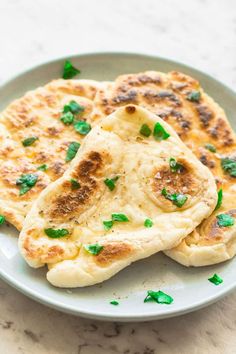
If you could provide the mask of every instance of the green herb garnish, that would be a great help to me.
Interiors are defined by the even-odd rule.
[[[84,121],[76,121],[78,122],[74,123],[74,127],[76,131],[77,132],[82,135],[87,135],[91,129],[91,125]]]
[[[221,188],[218,192],[218,198],[217,203],[215,209],[216,210],[220,208],[222,204],[223,196],[223,191]]]
[[[155,139],[155,140],[159,141],[168,139],[170,136],[171,135],[167,132],[166,131],[163,127],[159,122],[157,122],[154,127],[153,135]]]
[[[104,229],[107,231],[111,229],[113,225],[113,221],[111,220],[107,220],[109,221],[103,221]]]
[[[81,186],[79,182],[75,179],[72,178],[70,181],[71,183],[71,188],[72,190],[76,190],[80,188]]]
[[[210,278],[208,278],[209,281],[214,284],[217,285],[221,284],[223,281],[223,279],[221,277],[216,274],[215,274]]]
[[[220,214],[216,216],[217,220],[217,224],[221,227],[229,227],[234,225],[235,221],[235,220],[231,215],[227,214]]]
[[[69,125],[73,123],[74,121],[74,115],[70,112],[66,112],[65,114],[64,112],[60,119],[65,125]]]
[[[146,219],[144,222],[144,226],[148,228],[152,227],[153,225],[153,221],[150,219]]]
[[[144,298],[144,302],[154,301],[160,304],[171,304],[173,302],[173,298],[165,293],[161,291],[156,292],[151,290],[149,290],[148,292],[147,290],[147,295],[145,299]]]
[[[23,146],[27,147],[28,146],[32,145],[37,139],[38,141],[38,137],[34,136],[27,138],[22,141]]]
[[[62,79],[70,79],[74,77],[75,76],[80,73],[80,70],[76,69],[69,60],[66,60],[64,64],[63,73],[62,77],[64,78]]]
[[[116,177],[109,179],[108,178],[104,180],[105,185],[111,190],[109,191],[113,191],[115,187],[115,183],[118,179],[119,178],[117,175]]]
[[[150,136],[152,131],[151,130],[147,124],[143,124],[140,129],[139,133],[144,136],[147,137],[149,137]]]
[[[2,225],[5,221],[5,217],[2,215],[0,215],[0,225]]]
[[[112,216],[112,221],[121,222],[127,222],[129,221],[128,217],[124,214],[120,213],[114,213],[110,216]]]
[[[23,195],[29,191],[36,183],[38,179],[38,176],[34,174],[24,174],[16,180],[16,185],[20,185],[19,196]]]
[[[119,302],[115,300],[110,301],[110,305],[111,304],[116,306],[119,305]]]
[[[181,164],[177,162],[175,158],[170,158],[169,160],[169,164],[171,171],[175,173],[178,172],[182,172],[184,170],[184,166]]]
[[[161,192],[162,195],[167,199],[171,201],[172,201],[173,204],[180,208],[181,207],[185,204],[188,198],[186,195],[179,193],[175,193],[171,194],[167,192],[166,188],[163,188]]]
[[[37,170],[43,171],[46,171],[48,169],[48,165],[47,164],[43,164],[39,166],[38,165]]]
[[[97,243],[95,244],[84,245],[84,249],[88,252],[93,255],[97,255],[101,252],[104,247],[100,245]]]
[[[52,238],[60,238],[68,235],[69,233],[70,232],[66,229],[60,229],[46,228],[48,229],[44,229],[45,234],[49,237]]]
[[[216,150],[215,146],[209,143],[207,143],[206,145],[205,143],[205,148],[210,151],[214,153],[216,152]]]
[[[80,146],[80,143],[76,142],[72,142],[72,144],[71,142],[66,153],[66,160],[65,158],[66,162],[67,162],[71,161],[75,156]]]
[[[222,158],[221,161],[221,165],[222,167],[230,176],[235,177],[236,177],[236,160],[228,158]]]
[[[192,91],[192,92],[188,94],[187,99],[188,100],[194,102],[199,102],[200,98],[201,98],[201,94],[200,91]]]
[[[84,111],[84,107],[79,104],[75,101],[71,100],[73,101],[70,101],[69,103],[65,105],[63,109],[63,113],[72,112],[70,113],[77,114],[82,113]]]

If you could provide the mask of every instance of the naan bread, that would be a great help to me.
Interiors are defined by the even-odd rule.
[[[7,107],[0,115],[0,214],[3,214],[9,222],[15,226],[18,230],[21,230],[25,216],[30,209],[33,201],[37,198],[40,193],[50,182],[55,180],[63,174],[68,164],[65,160],[66,151],[70,143],[75,141],[80,142],[83,136],[77,133],[72,126],[64,125],[60,120],[64,105],[68,104],[72,99],[84,107],[84,111],[79,115],[80,119],[90,122],[91,114],[94,107],[93,100],[99,84],[97,82],[89,80],[64,80],[60,79],[51,82],[45,86],[29,92],[21,98],[16,100]],[[20,186],[15,184],[17,180],[23,174],[28,174],[30,173],[37,175],[38,180],[34,187],[25,194],[20,196],[19,191]],[[30,137],[37,137],[37,140],[30,146],[23,147],[22,141]],[[36,170],[42,164],[48,165],[48,170],[44,171]]]
[[[221,107],[204,93],[197,80],[178,72],[171,72],[166,74],[152,71],[143,73],[118,76],[114,83],[106,83],[98,92],[95,99],[96,105],[96,113],[94,119],[99,120],[101,116],[110,114],[119,107],[131,103],[143,106],[158,115],[173,127],[187,146],[191,149],[201,162],[209,168],[215,177],[218,189],[223,188],[223,200],[222,207],[217,210],[177,247],[166,252],[168,256],[187,266],[202,266],[221,262],[231,258],[236,254],[236,222],[231,227],[219,227],[216,216],[222,213],[227,213],[236,217],[236,179],[221,168],[221,158],[230,158],[236,161],[236,140],[235,135]],[[216,149],[216,153],[210,151],[206,148],[206,144],[213,144]]]
[[[205,218],[211,214],[216,205],[217,197],[215,181],[211,173],[192,153],[182,142],[171,127],[155,115],[142,108],[132,105],[128,105],[101,121],[87,136],[70,166],[61,178],[51,184],[42,192],[25,219],[24,226],[19,238],[19,245],[22,255],[33,268],[49,264],[48,281],[57,287],[81,287],[101,282],[109,278],[134,261],[147,257],[159,251],[175,246]],[[165,140],[157,141],[152,134],[148,138],[139,133],[141,126],[146,123],[152,131],[158,121],[166,131]],[[171,193],[182,193],[188,199],[180,208],[162,194],[164,187]],[[182,172],[173,172],[170,167],[170,157],[182,165]],[[113,213],[113,226],[105,232],[103,222],[110,221]],[[104,181],[113,178],[115,189],[110,190]],[[145,219],[152,219],[153,227],[144,227]],[[117,213],[122,215],[123,222],[117,221]],[[73,189],[71,181],[76,181],[78,189]],[[64,237],[56,238],[54,233]],[[48,236],[48,228],[52,234]]]

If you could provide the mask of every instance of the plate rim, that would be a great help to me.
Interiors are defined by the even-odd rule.
[[[173,317],[191,312],[210,305],[232,292],[236,287],[236,282],[223,287],[224,288],[206,299],[196,303],[192,302],[192,303],[179,309],[168,311],[165,314],[161,313],[147,314],[141,315],[117,314],[111,311],[104,314],[98,311],[85,311],[79,310],[72,305],[71,306],[37,292],[26,285],[22,284],[16,279],[0,268],[0,278],[8,284],[26,296],[42,304],[60,311],[82,317],[91,319],[111,321],[128,322],[139,322],[150,321]],[[195,68],[182,62],[160,56],[142,53],[119,51],[92,51],[94,52],[89,52],[58,57],[32,66],[25,70],[12,76],[8,79],[3,81],[0,86],[0,90],[4,90],[5,86],[10,84],[33,71],[37,69],[41,69],[45,66],[55,63],[63,62],[67,59],[71,60],[83,57],[110,56],[127,56],[154,59],[166,62],[171,65],[178,65],[197,74],[204,76],[212,81],[217,85],[223,86],[225,90],[232,95],[236,95],[235,91],[224,83],[205,72]]]

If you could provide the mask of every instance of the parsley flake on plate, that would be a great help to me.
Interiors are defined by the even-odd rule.
[[[201,95],[200,91],[192,91],[192,92],[188,94],[187,99],[188,100],[193,102],[197,102],[198,103],[201,97]]]
[[[104,229],[107,231],[111,229],[113,225],[113,221],[111,220],[106,220],[108,221],[103,221]]]
[[[0,215],[0,225],[2,225],[5,221],[5,217],[2,215]]]
[[[182,172],[184,170],[184,166],[181,164],[177,162],[175,158],[170,158],[169,160],[169,164],[171,171],[175,173],[180,172]]]
[[[69,233],[70,232],[66,229],[60,229],[46,228],[48,229],[44,229],[45,234],[49,237],[52,238],[60,238],[68,235]]]
[[[161,291],[155,291],[149,290],[148,289],[146,299],[145,297],[144,302],[154,301],[160,304],[171,304],[173,302],[173,298],[169,295]]]
[[[112,221],[121,222],[127,222],[129,221],[128,217],[124,214],[120,213],[114,213],[110,216],[112,216]]]
[[[153,225],[153,221],[152,220],[147,218],[144,222],[144,226],[148,228],[152,227]]]
[[[63,79],[70,79],[77,75],[78,74],[80,74],[80,70],[74,67],[70,61],[68,60],[67,59],[64,63],[63,72],[63,76],[62,74]]]
[[[66,160],[65,158],[66,162],[67,162],[71,161],[75,156],[77,152],[80,147],[80,143],[76,142],[72,142],[72,144],[71,142],[66,153]]]
[[[115,306],[119,305],[119,302],[115,300],[114,300],[110,301],[111,306],[112,305],[116,305]]]
[[[223,281],[223,280],[219,275],[215,274],[210,278],[208,278],[209,281],[214,284],[217,285],[221,284]]]
[[[150,136],[152,131],[151,130],[147,124],[143,124],[140,129],[139,133],[144,136],[147,137],[149,137]]]
[[[16,185],[18,185],[20,186],[19,195],[21,196],[28,192],[31,188],[33,188],[36,183],[38,179],[38,176],[34,174],[22,174],[16,181]]]
[[[223,192],[222,187],[218,192],[218,198],[217,203],[215,209],[216,210],[220,208],[222,204],[223,196]]]
[[[32,145],[37,139],[38,141],[38,137],[34,136],[27,138],[22,141],[23,146],[26,147]]]
[[[38,165],[37,170],[43,171],[46,171],[48,169],[48,165],[47,164],[43,164],[39,166]]]
[[[235,177],[236,177],[236,160],[228,158],[222,158],[221,161],[221,166],[225,172],[229,174],[230,176]]]
[[[79,182],[75,179],[72,178],[70,181],[71,183],[71,188],[72,190],[76,190],[80,188],[81,186]]]
[[[157,122],[154,127],[153,134],[153,135],[155,139],[155,140],[159,141],[168,139],[170,136],[170,135],[159,122]]]
[[[109,179],[107,177],[104,181],[105,185],[111,190],[109,191],[113,191],[115,188],[115,183],[118,179],[119,177],[117,176],[116,177]]]
[[[186,195],[179,193],[175,193],[171,194],[167,192],[166,188],[163,188],[161,192],[162,195],[167,199],[171,201],[172,201],[173,204],[180,208],[181,207],[185,204],[188,198]]]
[[[100,245],[97,243],[93,244],[84,245],[84,249],[89,253],[93,255],[97,255],[101,252],[104,247]]]
[[[209,143],[207,143],[207,145],[206,143],[204,147],[211,152],[215,153],[216,151],[216,149],[214,145]]]
[[[234,225],[235,221],[235,220],[231,215],[227,214],[220,214],[216,216],[217,220],[217,224],[221,227],[229,227]]]
[[[87,135],[91,129],[91,125],[88,123],[84,121],[78,121],[74,123],[74,127],[76,131],[77,132],[82,135]]]

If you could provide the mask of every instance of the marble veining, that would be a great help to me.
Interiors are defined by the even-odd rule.
[[[117,1],[105,0],[68,0],[64,2],[60,0],[42,0],[33,2],[29,0],[0,0],[0,45],[1,49],[0,64],[0,84],[17,73],[52,58],[84,52],[101,51],[128,51],[159,55],[181,61],[207,72],[224,82],[236,90],[236,2],[232,0],[223,1],[219,0],[162,0],[121,0]],[[175,318],[147,323],[124,324],[93,321],[74,317],[45,307],[27,298],[0,280],[0,352],[15,354],[131,354],[190,354],[229,354],[236,353],[236,292],[232,293],[222,300],[211,306],[193,313]]]

